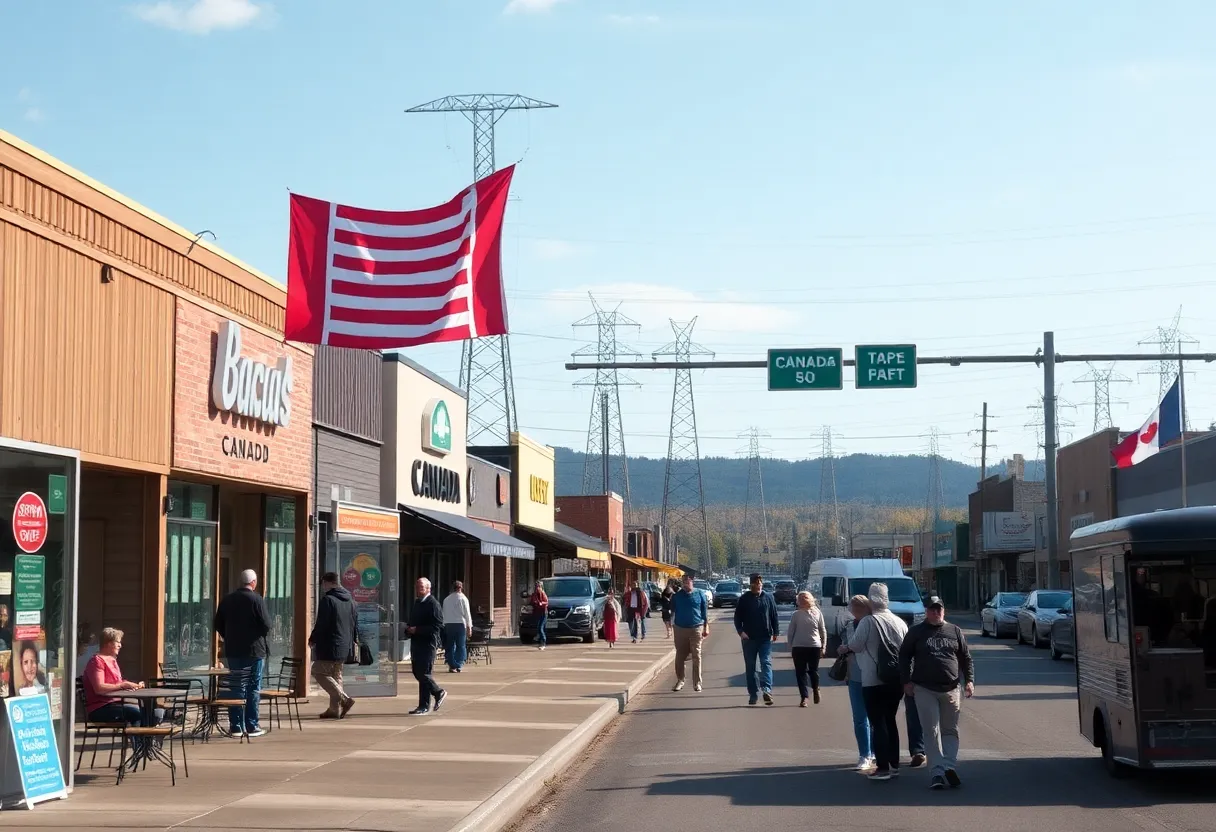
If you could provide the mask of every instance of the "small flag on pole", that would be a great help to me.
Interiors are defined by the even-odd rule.
[[[1134,465],[1156,454],[1163,448],[1182,437],[1182,413],[1180,385],[1177,379],[1154,412],[1140,429],[1124,438],[1112,451],[1117,467],[1124,468]]]
[[[508,330],[500,254],[503,217],[514,167],[506,167],[478,181],[441,206],[407,211],[385,211],[358,208],[292,194],[285,339],[304,343],[381,350],[506,334]]]

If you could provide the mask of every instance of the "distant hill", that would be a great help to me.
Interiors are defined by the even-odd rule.
[[[897,456],[853,454],[837,458],[834,465],[838,499],[842,502],[856,502],[896,506],[924,506],[928,486],[929,464],[927,456]],[[818,501],[821,472],[819,460],[796,461],[765,459],[762,465],[765,500],[768,506],[808,506]],[[707,505],[742,505],[747,498],[748,464],[747,459],[711,457],[701,460]],[[666,461],[660,458],[630,457],[628,464],[633,503],[638,506],[661,506]],[[941,459],[941,472],[946,507],[963,507],[979,479],[979,468],[952,460]],[[558,495],[581,494],[585,453],[567,448],[556,447],[556,490]],[[1042,461],[1026,461],[1027,480],[1043,480]],[[989,475],[1004,472],[1003,466],[989,467]]]

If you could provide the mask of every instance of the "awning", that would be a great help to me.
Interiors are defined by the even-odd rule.
[[[679,567],[646,558],[635,558],[633,559],[645,568],[659,571],[660,573],[668,575],[681,575],[682,571]]]
[[[480,554],[485,555],[527,560],[535,560],[535,548],[531,545],[494,528],[462,516],[438,511],[406,506],[399,503],[398,508],[403,518],[403,537],[409,532],[412,539],[419,536],[412,533],[421,527],[456,537],[465,542],[479,546]],[[424,545],[443,544],[442,540],[426,539],[425,531],[420,542]],[[407,524],[414,527],[408,529]]]
[[[575,557],[579,559],[598,562],[606,562],[610,559],[607,544],[602,540],[585,534],[561,523],[555,523],[555,530],[545,530],[517,523],[517,532],[537,537],[565,551],[572,551]]]

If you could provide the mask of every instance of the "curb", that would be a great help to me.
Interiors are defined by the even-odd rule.
[[[628,702],[674,661],[674,649],[644,670],[622,691],[612,696],[615,701],[607,701],[592,714],[524,770],[454,825],[447,832],[499,832],[515,823],[546,789],[547,782],[571,762],[618,716],[624,712]]]

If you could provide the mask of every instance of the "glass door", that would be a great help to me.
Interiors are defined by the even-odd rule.
[[[397,692],[398,630],[398,541],[360,540],[347,538],[329,541],[326,559],[326,571],[337,572],[342,586],[351,593],[357,613],[360,640],[370,648],[373,660],[369,666],[348,665],[343,668],[344,687],[353,696],[395,696]]]

